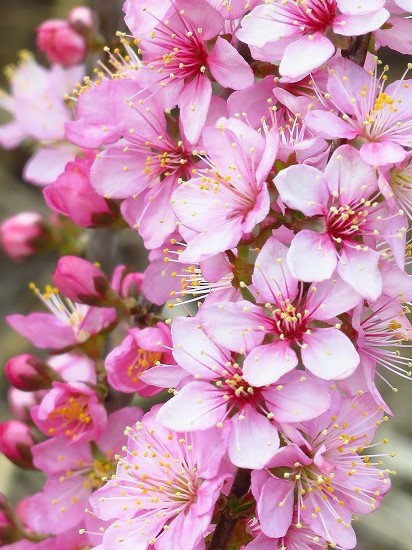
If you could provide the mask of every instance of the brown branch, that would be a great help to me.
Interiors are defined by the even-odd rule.
[[[211,542],[209,546],[209,550],[225,550],[240,518],[231,516],[228,510],[223,510],[216,526]],[[232,495],[237,498],[239,498],[246,494],[249,490],[251,482],[251,471],[249,470],[238,468],[229,497]]]

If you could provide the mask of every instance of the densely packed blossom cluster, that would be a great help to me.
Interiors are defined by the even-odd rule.
[[[202,550],[282,550],[353,549],[356,545],[353,518],[377,510],[390,486],[389,456],[374,439],[376,428],[392,414],[379,391],[381,380],[392,386],[392,374],[410,377],[408,304],[412,299],[412,280],[406,269],[411,250],[407,232],[412,214],[412,83],[407,73],[393,82],[376,54],[382,45],[407,55],[412,53],[411,0],[158,0],[148,3],[126,0],[124,10],[128,32],[118,32],[118,49],[105,48],[91,78],[82,64],[98,43],[90,10],[79,7],[64,20],[46,21],[38,30],[38,46],[52,65],[47,69],[25,52],[18,66],[9,70],[10,92],[0,96],[0,106],[11,114],[11,122],[0,127],[0,144],[11,149],[24,141],[34,152],[24,171],[25,180],[40,187],[52,212],[49,221],[32,212],[21,213],[1,224],[2,247],[13,259],[22,260],[54,247],[62,253],[48,287],[30,286],[48,311],[9,315],[8,324],[40,351],[10,358],[4,370],[11,385],[10,404],[15,418],[0,425],[0,450],[17,465],[42,471],[46,480],[42,490],[12,507],[4,498],[0,503],[0,542],[9,550]],[[120,264],[108,275],[80,247],[91,234],[80,228],[123,230],[129,227],[141,236],[150,258],[144,274]]]

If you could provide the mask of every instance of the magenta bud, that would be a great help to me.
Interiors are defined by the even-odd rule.
[[[31,448],[35,443],[31,430],[27,425],[17,420],[10,420],[0,424],[0,451],[11,461],[18,466],[24,468],[33,468]]]
[[[5,364],[5,374],[11,385],[22,391],[35,391],[43,389],[47,389],[51,387],[53,381],[60,380],[60,376],[48,365],[36,357],[30,354],[22,354],[12,358]]]
[[[43,52],[47,59],[51,63],[57,63],[66,67],[73,66],[83,61],[87,54],[87,44],[85,39],[82,35],[78,33],[68,21],[57,19],[53,19],[43,22],[37,29],[37,46],[40,51]]]
[[[26,211],[28,212],[22,212],[3,221],[0,227],[0,235],[1,245],[5,253],[14,260],[25,260],[47,249],[52,239],[50,227],[47,221],[43,219],[41,215],[35,212]]]
[[[86,260],[76,256],[64,256],[58,260],[57,267],[53,275],[53,283],[64,296],[74,301],[91,305],[108,305],[109,298],[113,296],[114,292],[111,288],[109,282],[101,270],[94,264]]]

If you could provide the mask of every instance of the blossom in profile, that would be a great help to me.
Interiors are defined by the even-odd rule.
[[[101,545],[102,550],[119,550],[130,545],[136,550],[144,550],[154,544],[160,548],[183,548],[200,549],[211,522],[214,505],[226,480],[230,474],[221,463],[225,451],[224,434],[216,428],[199,433],[187,433],[173,432],[160,425],[155,419],[158,407],[154,407],[143,419],[127,429],[128,441],[122,450],[126,454],[119,459],[116,475],[90,497],[90,503],[97,517],[111,523],[104,533]]]

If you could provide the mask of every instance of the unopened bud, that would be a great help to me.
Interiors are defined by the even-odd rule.
[[[22,354],[12,358],[5,364],[5,374],[11,385],[22,391],[30,392],[50,388],[53,381],[60,380],[60,376],[48,365],[36,357],[30,354]]]
[[[57,63],[66,67],[73,66],[83,61],[87,54],[87,43],[85,39],[68,21],[57,19],[48,20],[41,24],[37,29],[37,39],[36,41],[38,49],[43,52],[47,59],[51,63]]]
[[[11,461],[18,466],[24,468],[33,468],[31,449],[35,442],[30,428],[25,424],[17,420],[10,420],[0,424],[0,451]]]
[[[57,268],[53,275],[53,283],[64,296],[74,301],[90,305],[99,305],[101,306],[110,304],[110,298],[113,298],[115,294],[111,288],[109,282],[103,272],[94,264],[86,260],[76,256],[64,256],[58,261]]]
[[[52,240],[52,234],[48,223],[39,213],[26,211],[28,212],[22,212],[5,220],[0,226],[0,235],[1,245],[5,253],[14,260],[25,260],[48,249]]]

